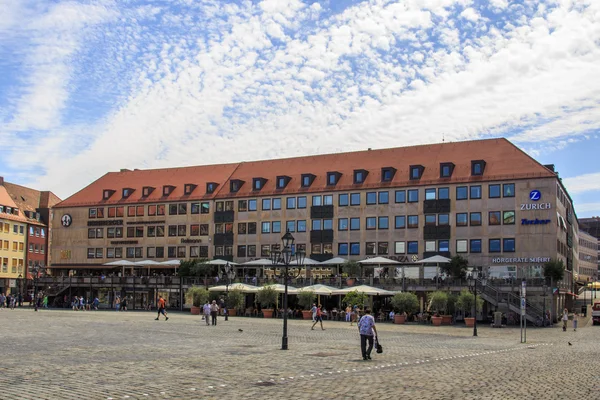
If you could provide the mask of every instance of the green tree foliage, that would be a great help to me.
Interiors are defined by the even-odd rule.
[[[565,270],[563,261],[561,260],[552,259],[544,265],[544,276],[548,279],[552,278],[553,281],[556,282],[563,280],[564,276],[564,272]]]
[[[270,308],[275,306],[278,296],[278,294],[273,287],[269,286],[265,286],[257,292],[256,297],[258,303],[264,308]]]
[[[346,261],[342,266],[342,272],[350,277],[356,277],[360,276],[361,272],[361,266],[358,262],[354,261]]]
[[[233,309],[237,309],[235,310],[242,308],[244,305],[245,300],[245,296],[243,292],[242,291],[238,289],[233,289],[235,290],[230,290],[227,295],[227,299],[226,303],[228,307],[228,308]]]
[[[207,302],[211,293],[205,288],[196,286],[192,286],[186,293],[186,301],[192,300],[192,306],[199,307]]]
[[[358,292],[357,289],[346,294],[342,301],[344,304],[352,306],[356,305],[360,307],[362,307],[366,304],[368,299],[368,295],[363,292]]]
[[[454,278],[459,279],[463,279],[466,277],[466,273],[468,268],[468,260],[460,255],[455,255],[457,256],[452,257],[450,262],[445,264],[440,264],[440,270],[446,274]]]
[[[429,304],[429,311],[433,311],[437,314],[445,314],[447,309],[448,303],[448,293],[441,291],[431,292],[428,296]]]
[[[393,307],[396,313],[403,313],[405,312],[409,315],[413,313],[419,309],[419,301],[417,295],[413,293],[407,292],[398,293],[393,296],[391,300],[392,307]]]
[[[311,309],[312,305],[315,301],[316,297],[314,291],[300,291],[298,294],[298,302],[301,307],[305,310],[307,310]]]

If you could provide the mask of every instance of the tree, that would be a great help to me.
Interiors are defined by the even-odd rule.
[[[193,276],[204,277],[205,284],[207,285],[207,280],[209,275],[214,276],[215,266],[207,263],[208,259],[199,259],[201,260],[196,260],[195,265],[191,269]]]
[[[272,307],[274,307],[278,297],[278,294],[274,288],[270,286],[265,286],[256,293],[256,300],[262,307],[266,309]]]
[[[298,292],[298,303],[302,306],[304,310],[310,310],[313,303],[314,303],[316,296],[314,292],[315,291],[303,291],[305,290]]]
[[[563,261],[561,260],[552,259],[544,265],[544,275],[546,279],[551,279],[555,282],[558,282],[564,279],[564,272],[565,270]]]
[[[465,313],[465,315],[473,315],[473,309],[475,301],[475,296],[467,290],[462,290],[457,299],[456,303],[456,307],[463,310]],[[474,314],[476,315],[477,310],[482,310],[484,301],[480,296],[477,300],[477,309]]]
[[[444,273],[454,278],[459,279],[463,279],[466,277],[466,273],[468,268],[468,260],[460,255],[455,255],[457,256],[452,257],[449,263],[441,264],[439,269]]]
[[[237,289],[233,289],[228,292],[227,297],[227,301],[226,301],[228,308],[236,310],[241,308],[244,304],[245,298],[245,296],[241,290]]]
[[[353,290],[355,291],[348,292],[345,296],[342,301],[347,305],[353,306],[357,305],[358,306],[364,306],[368,299],[368,295],[363,292],[358,292],[357,290]]]
[[[199,307],[207,302],[209,298],[209,292],[206,288],[196,286],[192,286],[186,293],[186,301],[191,299],[193,307]]]
[[[393,296],[391,300],[391,304],[394,309],[396,313],[400,313],[401,314],[405,312],[409,315],[413,313],[419,309],[419,302],[418,298],[416,294],[407,292],[398,293]]]
[[[355,277],[360,276],[361,270],[361,266],[358,262],[354,261],[346,261],[346,262],[342,264],[342,271],[343,273],[348,275],[348,277]]]
[[[441,291],[437,291],[429,294],[428,298],[429,302],[429,310],[434,312],[440,315],[445,313],[447,309],[448,299],[448,293]]]
[[[178,271],[179,276],[186,277],[193,276],[192,267],[193,269],[196,264],[197,260],[185,260],[181,262],[179,266]]]

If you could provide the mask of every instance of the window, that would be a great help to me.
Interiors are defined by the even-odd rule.
[[[438,217],[438,226],[448,226],[449,224],[449,214],[439,214]]]
[[[134,217],[136,212],[135,207],[136,206],[129,206],[127,209],[127,216],[130,217]]]
[[[339,218],[338,221],[338,230],[340,231],[344,231],[348,230],[348,218]]]
[[[306,232],[306,221],[304,220],[298,220],[297,223],[297,231],[300,232]]]
[[[436,226],[437,222],[437,219],[435,214],[428,214],[430,215],[425,215],[425,226]]]
[[[350,204],[351,206],[355,206],[360,205],[361,201],[360,200],[360,193],[353,193],[351,194],[350,195]]]
[[[324,219],[323,222],[323,229],[326,230],[333,230],[333,220],[331,219]]]
[[[90,208],[88,211],[88,218],[93,219],[91,218],[96,218],[97,209],[95,208]]]
[[[409,215],[408,218],[408,228],[418,228],[418,215]]]
[[[292,179],[288,176],[278,176],[277,179],[276,187],[277,189],[281,189],[285,188],[290,181]]]
[[[382,176],[381,181],[384,182],[388,182],[392,181],[396,171],[396,169],[392,167],[384,167],[386,168],[382,168]]]
[[[311,246],[311,253],[314,254],[322,254],[322,251],[323,247],[321,243],[313,243]]]
[[[200,214],[200,204],[198,203],[191,203],[190,207],[191,209],[191,214]]]
[[[349,248],[348,247],[348,243],[338,243],[338,255],[348,255]]]
[[[500,186],[499,184],[495,184],[493,185],[489,185],[489,198],[497,198],[501,197],[500,194]]]
[[[286,233],[287,231],[291,232],[295,232],[296,230],[296,221],[287,221],[286,224]]]
[[[299,196],[297,199],[297,208],[300,209],[305,209],[307,206],[307,200],[306,196]]]
[[[406,217],[404,216],[395,216],[395,229],[402,229],[406,228]]]
[[[408,202],[411,203],[418,202],[418,190],[416,189],[412,190],[408,190]]]
[[[360,255],[360,243],[358,243],[354,242],[356,243],[350,243],[350,255]]]
[[[275,198],[273,199],[272,200],[272,209],[275,210],[281,210],[281,199],[279,198]]]
[[[187,226],[185,225],[178,225],[178,236],[186,236]]]
[[[180,258],[185,258],[186,256],[186,247],[184,246],[178,246],[177,251],[177,257]]]
[[[471,186],[470,189],[470,198],[473,199],[481,199],[482,195],[481,190],[481,186],[477,185],[478,186]]]
[[[336,185],[338,181],[340,174],[337,172],[328,172],[327,175],[327,185],[332,186]]]
[[[312,197],[312,206],[321,206],[322,204],[322,197],[319,195],[315,195],[313,196]]]
[[[294,197],[288,197],[286,200],[286,208],[289,209],[295,209],[296,207],[296,198]]]
[[[272,233],[280,233],[281,231],[281,222],[279,221],[273,221],[272,224]]]
[[[360,218],[350,218],[350,230],[360,230]]]
[[[177,204],[169,204],[169,215],[177,215]],[[128,207],[128,215],[131,216],[130,213],[129,209],[134,208],[132,207]]]
[[[457,213],[456,216],[456,226],[467,226],[468,224],[468,217],[467,213]]]
[[[248,211],[248,201],[246,200],[239,200],[238,203],[238,212],[244,212]]]
[[[217,183],[213,182],[208,182],[206,185],[206,192],[209,193],[209,194],[214,192],[217,186]]]
[[[312,221],[311,229],[314,231],[318,231],[322,230],[322,221],[317,219],[313,220]]]
[[[424,167],[420,165],[412,165],[414,166],[410,166],[410,179],[412,180],[416,180],[421,179],[424,169]]]
[[[368,230],[372,230],[377,228],[377,222],[376,217],[367,217],[366,220],[366,229]]]
[[[503,240],[503,251],[506,252],[515,252],[515,239],[510,238],[506,238],[504,239]]]
[[[96,248],[96,258],[103,258],[103,249],[101,248]],[[141,258],[141,255],[140,256]]]
[[[456,188],[456,200],[464,200],[468,198],[468,188],[465,186],[461,186]]]
[[[237,250],[237,257],[246,257],[246,246],[244,245],[238,245]]]
[[[396,242],[395,243],[395,254],[405,254],[406,252],[406,243],[403,241],[398,241]]]
[[[197,224],[194,224],[190,225],[190,236],[199,236],[199,225]]]
[[[418,254],[418,242],[416,241],[409,241],[408,244],[408,254]]]
[[[449,199],[449,188],[439,188],[438,191],[438,199]]]
[[[503,184],[503,197],[514,197],[515,195],[515,185],[514,183],[510,183],[508,184]]]
[[[231,180],[230,183],[230,192],[238,192],[244,182],[240,180]]]
[[[437,250],[437,244],[435,240],[431,241],[425,241],[425,252],[436,252]]]
[[[389,218],[386,216],[382,216],[378,217],[378,229],[389,229]]]
[[[473,226],[480,226],[482,222],[481,217],[481,212],[472,212],[474,213],[470,213],[470,225]]]
[[[269,222],[262,222],[261,227],[261,233],[270,233],[271,227],[271,223]]]
[[[116,211],[115,207],[109,207],[108,210],[108,217],[110,218],[114,218],[116,215]],[[156,211],[156,206],[150,206],[149,204],[148,209],[148,215],[155,215]],[[154,214],[150,214],[151,207],[154,207]]]
[[[249,222],[247,227],[247,231],[249,235],[252,234],[256,234],[257,232],[257,223],[255,222]]]
[[[302,174],[301,177],[301,186],[304,187],[310,187],[313,182],[314,178],[315,180],[315,175],[311,174]]]
[[[440,177],[442,178],[446,178],[451,177],[454,168],[454,164],[452,163],[440,163]]]
[[[163,196],[169,196],[173,191],[175,187],[173,186],[163,186]]]
[[[381,204],[388,204],[389,202],[389,192],[385,191],[386,192],[379,192],[378,195],[378,203]]]
[[[207,224],[200,224],[199,226],[200,236],[208,236],[209,232],[209,225]],[[158,228],[157,230],[157,237],[158,235]],[[161,227],[156,227],[159,228]]]
[[[238,229],[237,231],[239,235],[245,235],[247,232],[247,223],[238,223]]]
[[[467,240],[462,239],[456,241],[456,252],[459,253],[465,253],[468,251],[467,246]]]
[[[257,190],[257,191],[261,190],[266,182],[266,179],[260,178],[253,178],[253,190]]]
[[[489,251],[490,253],[495,252],[501,252],[501,240],[499,239],[489,239]]]
[[[262,199],[262,210],[271,210],[271,199]]]
[[[406,201],[406,191],[404,190],[399,190],[395,191],[395,202],[398,203],[405,203]]]
[[[471,239],[470,242],[470,252],[473,253],[481,253],[482,249],[481,248],[481,239]]]
[[[426,189],[425,192],[425,200],[435,200],[436,198],[436,189]]]
[[[165,214],[165,206],[164,204],[160,204],[155,207],[157,207],[156,211],[156,215],[160,216],[164,216]],[[123,215],[123,211],[122,207],[117,207],[116,212],[117,210],[117,217],[122,217]]]
[[[168,236],[171,237],[177,236],[177,226],[175,225],[170,225],[168,228]],[[129,234],[129,230],[132,228],[128,228],[128,237],[130,237]],[[223,225],[221,224],[216,224],[221,226]]]
[[[485,163],[486,164],[484,160],[475,160],[471,162],[471,174],[475,176],[479,176],[483,175],[485,167]]]
[[[349,204],[349,195],[347,194],[339,194],[338,197],[338,205],[341,206],[348,206]]]
[[[247,248],[247,257],[256,257],[256,245],[248,245]]]
[[[506,225],[511,225],[515,224],[515,212],[513,211],[504,211],[503,214],[503,224]]]
[[[366,242],[365,245],[365,254],[368,255],[375,255],[376,253],[376,243],[374,242]]]
[[[438,251],[441,252],[449,252],[449,241],[447,240],[439,240],[438,245]]]
[[[368,173],[367,171],[363,170],[355,170],[354,173],[354,184],[360,184],[364,182]]]
[[[366,204],[369,205],[376,204],[377,202],[377,193],[375,192],[368,192],[366,195]]]
[[[331,195],[324,195],[323,198],[323,205],[333,205],[333,196]]]
[[[257,200],[255,199],[250,199],[252,200],[248,200],[248,211],[257,211]]]
[[[490,212],[489,213],[489,219],[488,224],[491,225],[499,225],[501,224],[501,220],[500,211],[492,211]]]

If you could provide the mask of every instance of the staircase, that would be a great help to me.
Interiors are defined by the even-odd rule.
[[[507,305],[510,311],[520,314],[521,310],[520,305],[521,305],[521,301],[520,297],[515,295],[512,293],[502,293],[495,287],[487,283],[484,287],[480,279],[478,281],[478,286],[482,287],[480,295],[484,300],[495,306],[499,306],[501,304]],[[543,318],[543,311],[536,306],[535,306],[528,300],[526,300],[526,311],[525,318],[532,323],[540,322]]]

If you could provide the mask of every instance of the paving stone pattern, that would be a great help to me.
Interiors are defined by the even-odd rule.
[[[463,326],[440,327],[413,325],[378,324],[384,354],[372,354],[373,361],[362,361],[357,328],[344,322],[324,321],[325,330],[310,330],[311,321],[289,320],[289,351],[281,351],[282,320],[234,317],[226,322],[221,319],[216,327],[208,326],[197,316],[171,312],[169,321],[154,321],[155,314],[148,312],[75,312],[71,311],[18,309],[0,311],[0,399],[13,399],[256,399],[374,398],[383,399],[560,399],[571,398],[600,399],[600,327],[587,326],[565,332],[558,328],[528,328],[526,344],[521,344],[519,328],[494,329],[480,326],[478,338],[472,338],[472,330]]]

